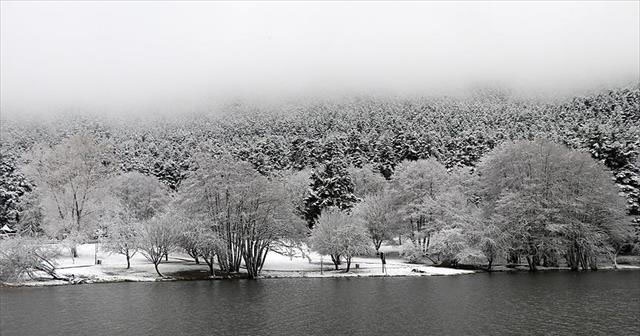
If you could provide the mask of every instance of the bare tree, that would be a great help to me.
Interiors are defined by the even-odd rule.
[[[392,181],[398,207],[399,216],[405,224],[405,232],[415,245],[421,249],[423,253],[427,253],[432,235],[443,228],[445,224],[445,217],[449,215],[452,208],[450,202],[457,190],[452,186],[456,183],[444,166],[435,159],[412,161],[405,161],[398,166]]]
[[[140,251],[148,260],[154,264],[155,269],[159,276],[163,276],[159,271],[158,266],[164,257],[177,246],[178,236],[177,228],[180,218],[169,214],[160,214],[141,223],[141,233],[139,247]]]
[[[250,183],[249,192],[250,198],[245,199],[245,213],[243,220],[241,235],[243,239],[242,252],[244,262],[250,277],[254,278],[258,276],[262,270],[267,254],[274,245],[280,240],[298,237],[305,227],[304,221],[295,214],[293,205],[287,202],[285,183],[280,181],[269,181],[265,178],[256,176]]]
[[[140,240],[140,223],[149,219],[163,211],[169,201],[168,190],[154,177],[146,176],[136,172],[129,172],[115,177],[107,181],[109,192],[102,201],[104,210],[101,222],[106,226],[105,249],[111,252],[125,255],[127,263],[127,268],[130,268],[130,259],[137,253]]]
[[[168,188],[160,182],[157,178],[136,172],[128,172],[112,178],[109,182],[111,193],[120,204],[121,209],[127,217],[139,221],[150,219],[157,214],[163,212],[170,200]]]
[[[46,211],[49,215],[46,222],[50,231],[59,236],[73,235],[78,236],[85,236],[91,232],[90,227],[93,223],[87,219],[93,215],[97,215],[99,208],[94,205],[101,196],[102,181],[113,169],[113,164],[107,148],[88,136],[75,136],[64,140],[59,144],[51,148],[41,145],[37,147],[33,152],[26,170],[28,174],[35,179],[45,199],[43,203]],[[73,257],[77,256],[75,244],[71,248]]]
[[[194,216],[207,223],[207,225],[219,238],[218,250],[216,256],[221,269],[227,272],[238,272],[243,261],[250,277],[255,278],[261,271],[267,254],[277,241],[303,231],[301,227],[302,220],[295,212],[295,204],[286,188],[287,184],[279,179],[262,176],[249,163],[237,161],[230,157],[226,156],[214,160],[210,158],[201,157],[198,161],[199,168],[187,181],[181,197],[183,206]],[[193,238],[193,247],[199,246]]]
[[[249,197],[247,180],[249,180],[257,174],[250,164],[237,162],[233,158],[226,156],[216,159],[202,155],[196,159],[198,168],[186,181],[181,193],[182,206],[194,215],[198,216],[209,225],[220,238],[224,247],[217,255],[218,263],[223,271],[230,273],[239,272],[242,259],[242,225],[243,213],[246,197]]]
[[[328,208],[323,211],[316,226],[313,230],[309,241],[312,248],[321,254],[330,255],[336,270],[338,270],[342,258],[344,257],[347,263],[346,273],[350,271],[352,256],[369,254],[372,250],[369,244],[371,240],[364,225],[354,216],[350,215],[335,208]]]
[[[193,258],[196,264],[200,264],[199,258],[202,253],[201,249],[202,245],[202,240],[207,232],[203,224],[199,221],[190,220],[185,217],[181,224],[182,224],[178,229],[178,246],[187,252],[188,255]]]
[[[126,256],[127,268],[128,270],[130,267],[130,260],[138,251],[140,240],[140,226],[138,222],[132,220],[128,221],[124,218],[116,218],[108,227],[108,232],[104,240],[103,248],[110,252],[120,254]]]
[[[472,245],[478,249],[486,259],[488,264],[486,270],[491,271],[493,265],[497,258],[506,251],[508,244],[508,237],[499,227],[491,223],[482,223],[472,228],[470,233]]]
[[[55,247],[46,244],[41,240],[29,238],[13,238],[15,239],[0,240],[0,281],[6,282],[7,281],[17,280],[26,275],[31,278],[35,278],[38,272],[43,272],[55,279],[66,280],[66,278],[57,274],[55,258],[59,256],[59,251]]]
[[[608,241],[608,245],[606,249],[607,254],[611,260],[615,269],[619,268],[618,267],[617,258],[620,253],[626,248],[632,249],[633,245],[634,235],[633,228],[629,225],[627,225],[623,222],[616,222],[618,223],[613,223],[609,226],[607,231]]]
[[[387,240],[392,238],[394,232],[398,231],[395,226],[397,215],[394,197],[388,192],[383,191],[365,197],[360,204],[358,204],[354,210],[354,214],[360,218],[364,222],[373,242],[376,251],[378,251],[383,241]]]
[[[209,272],[211,276],[215,275],[214,270],[214,264],[215,258],[223,247],[222,240],[211,230],[207,230],[198,235],[198,244],[197,248],[201,256],[209,268]]]

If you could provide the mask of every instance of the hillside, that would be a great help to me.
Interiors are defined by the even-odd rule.
[[[169,119],[158,118],[151,120],[118,120],[104,116],[69,115],[52,120],[2,120],[0,183],[0,225],[16,223],[33,187],[19,171],[25,153],[36,143],[54,144],[66,137],[77,134],[90,134],[113,149],[113,158],[123,171],[135,170],[158,177],[165,184],[176,190],[193,166],[192,159],[199,151],[218,154],[227,152],[250,163],[265,176],[289,169],[304,169],[336,158],[354,166],[372,164],[387,178],[392,177],[395,166],[402,161],[435,157],[447,166],[474,166],[483,155],[502,142],[510,140],[548,138],[573,148],[586,150],[595,158],[604,162],[614,173],[613,177],[628,200],[628,215],[640,216],[640,87],[610,90],[596,94],[553,102],[518,99],[499,92],[486,91],[468,98],[356,98],[339,101],[322,101],[265,108],[240,104],[229,106],[217,114],[185,114]]]

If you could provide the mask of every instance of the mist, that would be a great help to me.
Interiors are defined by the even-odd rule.
[[[578,93],[586,90],[638,83],[640,74],[640,3],[636,1],[614,2],[389,2],[307,3],[273,2],[3,2],[1,6],[0,107],[3,115],[35,112],[53,114],[70,109],[109,113],[156,110],[193,111],[234,99],[274,101],[293,98],[359,95],[445,95],[458,94],[478,85],[497,85],[507,87],[518,94],[552,96]]]

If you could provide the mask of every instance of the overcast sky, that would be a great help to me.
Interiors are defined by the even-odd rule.
[[[511,86],[521,91],[550,94],[637,82],[640,75],[640,9],[638,1],[612,2],[380,2],[187,2],[54,2],[19,2],[1,1],[1,106],[3,113],[36,109],[54,111],[64,107],[141,108],[167,103],[188,106],[227,97],[265,97],[278,99],[303,95],[354,94],[436,94],[456,92],[474,85],[489,83]]]

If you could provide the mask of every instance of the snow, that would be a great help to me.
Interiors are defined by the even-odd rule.
[[[400,259],[387,259],[386,266],[387,270],[386,274],[382,272],[381,263],[378,258],[362,258],[354,257],[352,261],[350,273],[343,272],[346,265],[344,260],[340,270],[334,270],[334,266],[330,258],[325,256],[323,259],[323,271],[321,274],[321,256],[311,253],[312,262],[310,264],[306,258],[295,257],[291,259],[287,256],[271,253],[267,257],[262,274],[263,277],[351,277],[374,276],[414,276],[437,275],[457,275],[475,273],[472,271],[428,266],[416,264],[409,264]],[[357,263],[360,268],[355,268]]]
[[[262,277],[269,278],[294,277],[352,277],[375,276],[411,276],[454,275],[474,273],[473,271],[427,266],[407,263],[400,259],[387,259],[387,274],[382,273],[380,260],[376,258],[353,258],[350,273],[343,272],[347,265],[344,261],[341,269],[336,271],[329,256],[322,257],[314,253],[310,254],[311,261],[300,256],[291,257],[269,252],[262,271]],[[97,257],[101,261],[101,265],[94,265],[95,244],[84,244],[77,247],[78,258],[71,258],[69,249],[62,250],[63,254],[57,261],[58,265],[57,274],[78,279],[83,279],[88,283],[99,282],[152,281],[167,280],[158,276],[152,263],[148,261],[138,252],[131,260],[131,269],[126,269],[126,259],[123,255],[113,254],[99,250]],[[169,262],[162,262],[159,266],[160,272],[170,279],[173,273],[189,271],[207,271],[208,267],[205,263],[197,264],[186,254],[176,252],[169,255]],[[69,282],[61,280],[29,280],[15,285],[35,286],[68,284]],[[321,273],[321,261],[324,267]],[[360,265],[357,270],[356,264]]]

